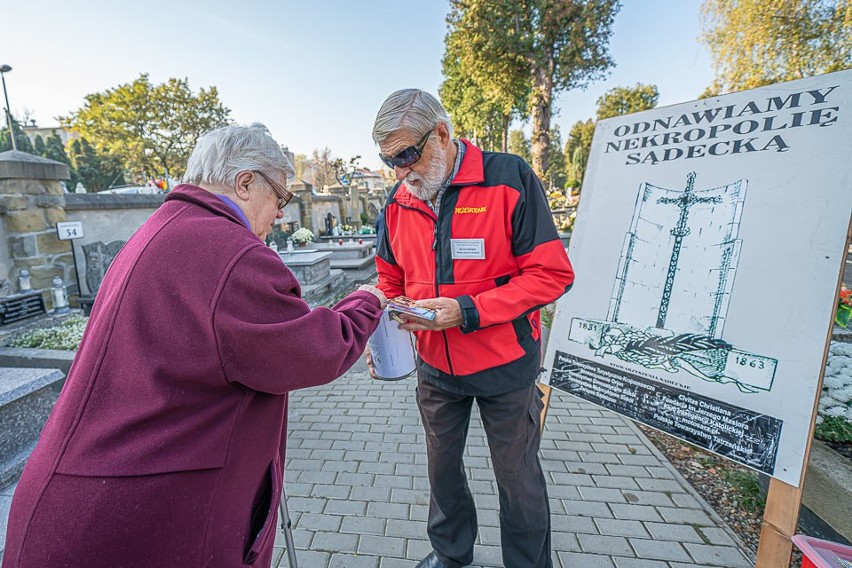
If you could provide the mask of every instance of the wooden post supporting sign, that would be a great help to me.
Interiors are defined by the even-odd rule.
[[[538,387],[543,393],[543,401],[544,405],[541,412],[540,425],[541,431],[543,435],[545,425],[545,421],[546,419],[552,392],[552,388],[548,385],[540,383],[539,382]]]

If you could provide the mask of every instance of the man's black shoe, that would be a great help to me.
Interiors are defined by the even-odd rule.
[[[439,559],[434,551],[426,557],[417,564],[416,568],[449,568],[448,565],[443,562]]]

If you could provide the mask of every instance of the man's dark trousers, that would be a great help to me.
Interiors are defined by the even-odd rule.
[[[477,401],[489,445],[499,492],[501,539],[503,559],[506,568],[553,568],[550,554],[550,513],[544,476],[538,457],[540,441],[541,391],[534,385],[494,396],[467,396],[446,391],[426,381],[418,379],[417,399],[426,433],[428,468],[431,496],[427,531],[432,545],[439,558],[451,568],[458,568],[472,563],[477,529],[476,511],[464,471],[463,456],[474,397]]]

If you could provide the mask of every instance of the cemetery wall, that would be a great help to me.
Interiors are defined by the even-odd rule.
[[[9,253],[9,248],[6,246],[0,246],[0,290],[9,293],[14,290],[17,283],[17,274],[12,273],[11,259]],[[0,243],[7,243],[7,236],[5,228],[5,223],[0,222]]]
[[[115,195],[93,194],[67,194],[66,199],[66,216],[68,221],[80,221],[83,226],[84,237],[74,240],[75,251],[82,295],[94,295],[105,271],[112,259],[121,247],[164,201],[165,195]],[[68,284],[76,284],[72,279]]]
[[[18,277],[21,269],[27,268],[31,275],[32,289],[37,290],[47,290],[56,275],[66,280],[73,271],[70,246],[57,238],[54,229],[56,222],[65,221],[64,192],[61,181],[69,178],[67,165],[17,151],[0,152],[0,217],[2,221],[4,247],[0,259],[3,271],[0,276],[9,286],[1,290],[3,295],[20,292]]]

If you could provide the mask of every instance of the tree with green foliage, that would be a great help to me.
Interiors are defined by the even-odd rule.
[[[597,120],[630,114],[653,108],[657,105],[659,98],[659,93],[656,85],[645,85],[638,83],[633,87],[616,87],[608,91],[597,100]]]
[[[530,16],[525,23],[523,50],[530,65],[532,81],[529,106],[533,125],[532,142],[532,160],[534,168],[540,172],[546,172],[549,166],[550,128],[554,95],[562,91],[585,88],[590,82],[604,77],[607,69],[614,64],[607,51],[613,20],[620,7],[618,0],[588,0],[584,1],[548,0],[529,0],[533,5],[528,7]]]
[[[120,157],[98,149],[92,145],[84,138],[71,140],[68,146],[70,153],[70,164],[81,182],[89,192],[100,192],[113,186],[125,184],[123,162]],[[76,182],[72,179],[72,189],[76,186]]]
[[[450,115],[456,136],[467,137],[486,150],[494,150],[499,143],[501,126],[503,121],[498,109],[486,100],[481,89],[473,79],[461,71],[461,64],[457,62],[451,65],[447,64],[447,56],[444,60],[444,67],[445,79],[439,89],[439,97]]]
[[[581,188],[583,181],[588,158],[588,149],[580,147],[576,147],[571,155],[570,163],[570,169],[571,187],[577,189]]]
[[[561,132],[558,126],[554,126],[551,130],[549,138],[550,142],[550,146],[548,150],[548,168],[543,181],[548,188],[565,189],[567,178],[566,161],[562,146]]]
[[[59,162],[64,163],[70,166],[71,162],[68,156],[64,145],[60,136],[53,132],[44,142],[44,149],[41,155],[46,158]]]
[[[17,148],[18,151],[24,152],[32,154],[35,152],[33,145],[29,138],[25,133],[20,123],[12,116],[11,121]],[[0,121],[2,119],[3,127],[0,131],[0,152],[8,151],[13,149],[5,116],[0,116]]]
[[[510,131],[508,139],[508,151],[521,157],[528,162],[530,161],[530,142],[522,130],[518,129]]]
[[[748,89],[774,83],[802,78],[852,67],[852,0],[776,0],[768,6],[766,0],[704,0],[702,7],[704,30],[702,40],[710,49],[713,59],[716,78],[703,96],[712,96],[727,92]]]
[[[163,84],[151,84],[147,73],[135,80],[100,93],[87,95],[85,104],[67,117],[61,118],[63,126],[87,139],[99,152],[121,157],[124,167],[135,176],[142,179],[163,175],[180,176],[199,136],[208,131],[227,124],[230,111],[219,101],[217,87],[201,88],[196,94],[191,90],[187,79],[170,78]]]
[[[487,149],[508,151],[509,128],[513,118],[524,118],[526,114],[526,101],[529,91],[528,75],[523,58],[518,54],[511,51],[492,52],[484,59],[478,49],[488,47],[481,44],[488,39],[478,33],[477,22],[480,18],[482,10],[505,10],[506,2],[458,2],[451,3],[451,11],[447,19],[449,31],[445,39],[445,54],[441,62],[445,80],[439,89],[439,94],[453,120],[456,129]]]
[[[590,150],[595,127],[595,122],[591,119],[587,119],[589,120],[576,122],[572,127],[569,133],[564,149],[564,154],[567,164],[566,168],[567,172],[567,185],[576,188],[581,186],[585,171],[586,164]]]
[[[67,183],[68,189],[72,191],[76,186],[78,182],[83,182],[83,180],[75,168],[68,154],[60,136],[54,132],[45,139],[40,135],[36,135],[34,142],[34,149],[35,153],[45,158],[69,165],[69,171],[70,179]]]
[[[45,148],[45,143],[43,137],[37,134],[33,140],[33,147],[35,154],[39,155],[43,155]]]
[[[638,83],[633,87],[616,87],[609,90],[597,99],[597,106],[596,116],[598,120],[614,117],[650,109],[655,107],[659,99],[658,88],[654,85],[646,85]],[[581,186],[590,152],[596,123],[591,118],[586,121],[579,121],[573,125],[565,145],[564,154],[566,162],[567,185],[576,188]]]
[[[482,77],[502,80],[510,85],[524,84],[522,101],[518,92],[509,91],[512,108],[524,110],[532,119],[531,163],[539,176],[548,172],[551,124],[554,96],[560,92],[576,88],[585,88],[591,81],[602,78],[612,62],[607,50],[614,16],[620,8],[620,0],[451,0],[450,35],[459,31],[458,40],[452,47],[460,52],[456,73],[473,75],[475,84]]]

